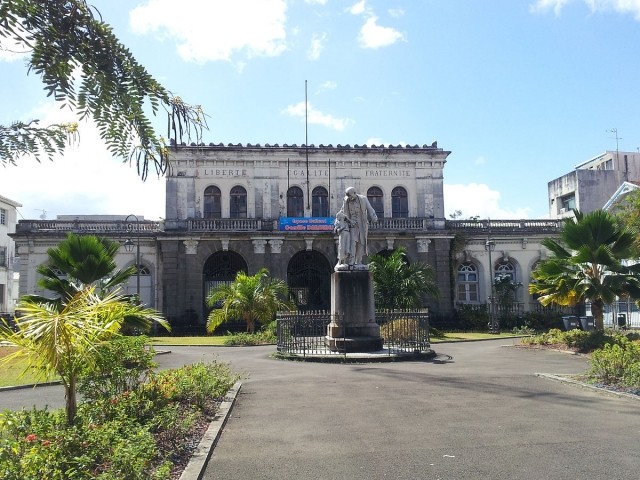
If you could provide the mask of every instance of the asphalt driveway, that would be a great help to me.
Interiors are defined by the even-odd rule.
[[[640,477],[640,402],[542,378],[535,373],[578,373],[587,370],[587,362],[583,357],[550,351],[516,349],[512,341],[494,340],[482,342],[433,344],[438,355],[433,361],[366,364],[331,364],[282,361],[269,357],[275,347],[166,347],[171,353],[157,357],[163,369],[214,358],[231,363],[233,370],[247,374],[233,410],[205,471],[204,479],[510,479],[581,479],[634,480]],[[63,391],[58,386],[0,392],[0,409],[50,405],[55,408],[63,405]]]

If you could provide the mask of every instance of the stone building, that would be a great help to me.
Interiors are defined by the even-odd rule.
[[[208,312],[204,299],[210,288],[222,282],[230,282],[240,270],[252,273],[265,266],[272,276],[285,279],[295,302],[305,311],[330,308],[330,277],[336,262],[337,238],[333,231],[333,217],[342,204],[345,188],[352,186],[369,199],[379,218],[369,229],[369,254],[382,253],[404,246],[410,261],[427,263],[434,268],[441,296],[425,300],[435,318],[451,318],[460,304],[484,305],[491,295],[491,277],[508,276],[519,288],[513,301],[519,314],[538,307],[526,290],[532,268],[546,254],[539,241],[558,232],[558,220],[487,221],[483,220],[445,220],[443,193],[444,166],[450,153],[434,144],[418,146],[365,146],[227,145],[219,144],[180,146],[172,150],[171,167],[167,173],[166,216],[164,222],[132,221],[120,216],[109,219],[68,218],[51,221],[20,221],[15,237],[21,260],[21,294],[36,291],[35,265],[46,260],[46,248],[61,239],[66,231],[86,232],[119,238],[123,243],[135,233],[142,252],[139,259],[123,249],[117,260],[121,267],[137,262],[147,290],[141,293],[144,302],[162,311],[177,329],[201,330]]]
[[[18,203],[0,195],[0,314],[13,314],[18,298],[19,291],[16,277],[17,272],[14,267],[15,263],[15,247],[14,242],[10,235],[14,233],[17,221],[17,208],[22,206]]]
[[[571,210],[576,209],[586,213],[602,208],[616,193],[619,188],[626,182],[640,182],[640,152],[631,152],[607,151],[577,166],[570,172],[548,183],[549,218],[561,218],[571,215]]]

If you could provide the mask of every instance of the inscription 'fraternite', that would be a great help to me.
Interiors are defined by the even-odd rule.
[[[410,170],[365,170],[365,177],[410,177],[411,175]]]

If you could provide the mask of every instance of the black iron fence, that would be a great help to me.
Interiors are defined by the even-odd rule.
[[[327,333],[327,327],[332,320],[346,326],[341,330],[348,331],[348,320],[325,311],[309,312],[278,312],[277,317],[277,349],[279,353],[305,357],[316,356],[347,355],[345,351],[331,350],[327,345],[326,339]],[[380,334],[383,340],[383,350],[377,353],[391,356],[406,353],[418,353],[428,351],[430,347],[429,332],[429,315],[427,309],[405,311],[397,310],[376,312],[376,322],[380,327]]]

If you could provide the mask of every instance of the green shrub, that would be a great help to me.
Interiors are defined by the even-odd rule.
[[[75,424],[68,427],[64,410],[33,410],[13,412],[9,411],[0,414],[0,477],[4,480],[65,480],[69,479],[134,480],[142,479],[163,480],[172,476],[172,457],[186,451],[194,444],[186,441],[194,425],[203,419],[210,420],[214,415],[215,401],[223,397],[240,376],[231,372],[227,364],[212,362],[208,364],[201,363],[150,375],[148,379],[134,390],[122,390],[122,384],[116,382],[89,401],[80,404]],[[115,351],[109,350],[109,362],[117,363],[113,357]],[[122,359],[127,363],[133,357],[123,354]]]
[[[514,327],[512,330],[513,333],[517,335],[530,336],[535,335],[536,331],[530,327],[526,326],[522,326],[518,327]]]
[[[486,305],[482,305],[476,306],[464,304],[458,304],[456,307],[456,314],[463,330],[487,330],[489,321],[490,320]]]
[[[563,331],[559,329],[551,329],[548,332],[522,339],[520,343],[531,345],[563,345],[583,353],[587,353],[608,344],[615,343],[617,336],[609,334],[605,332],[596,330],[592,331],[586,331],[575,329],[567,331]]]
[[[635,362],[628,366],[624,373],[622,381],[623,385],[636,388],[640,390],[640,359],[637,359]]]
[[[638,385],[637,381],[640,375],[640,344],[633,342],[622,336],[620,336],[615,343],[605,345],[602,349],[594,351],[591,357],[591,369],[588,375],[592,378],[607,384],[625,384]]]
[[[386,343],[410,343],[416,341],[416,336],[421,331],[420,328],[419,320],[412,318],[397,318],[380,326],[380,334],[382,338],[384,338]]]
[[[224,345],[229,346],[249,346],[271,344],[277,343],[276,323],[274,321],[269,324],[259,332],[253,334],[244,332],[232,334],[230,332],[225,338]]]
[[[150,478],[157,479],[170,478],[154,468],[159,454],[153,437],[148,430],[130,419],[120,419],[101,424],[85,424],[81,422],[69,427],[61,411],[52,412],[32,410],[16,412],[3,412],[0,424],[0,477],[5,480],[76,479],[124,479],[139,480]]]
[[[83,373],[78,386],[78,391],[88,400],[96,400],[102,398],[107,398],[118,395],[126,391],[134,391],[147,379],[157,365],[154,361],[155,351],[148,343],[148,337],[141,336],[133,337],[119,337],[103,343],[96,347],[97,355],[97,364],[94,368]]]
[[[240,375],[232,374],[227,364],[216,362],[206,363],[200,362],[195,364],[182,367],[177,369],[160,372],[157,376],[157,381],[168,400],[182,402],[199,408],[203,408],[207,400],[218,399],[222,398],[238,379]]]
[[[437,328],[433,327],[429,327],[429,334],[431,338],[445,338],[446,335],[445,332]]]

